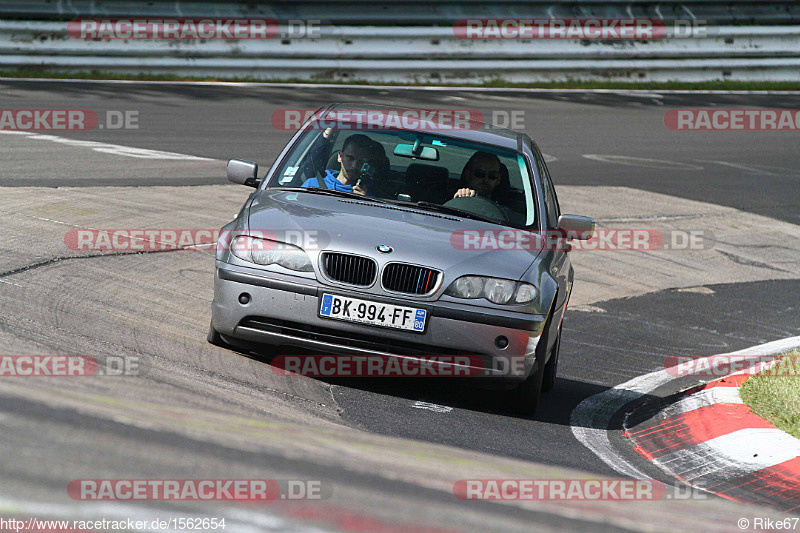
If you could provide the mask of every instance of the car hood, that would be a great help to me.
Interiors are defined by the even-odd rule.
[[[499,225],[418,209],[302,191],[278,190],[263,190],[255,196],[249,209],[249,222],[251,233],[260,231],[267,237],[299,245],[308,251],[313,263],[321,251],[327,250],[345,252],[373,257],[381,264],[391,261],[405,262],[443,270],[450,279],[466,274],[487,275],[500,278],[519,279],[540,253],[537,249],[502,249],[492,244],[492,238],[505,231],[508,238],[510,232],[526,232]],[[382,253],[377,250],[379,246],[391,246],[391,253]],[[464,232],[468,232],[472,239],[464,241]]]

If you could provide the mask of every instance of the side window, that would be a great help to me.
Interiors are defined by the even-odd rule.
[[[544,196],[547,212],[547,222],[548,228],[556,228],[560,214],[560,209],[554,187],[551,180],[547,167],[538,148],[534,146],[534,151],[537,167],[542,180]]]
[[[546,200],[548,207],[548,220],[551,227],[555,228],[558,224],[558,219],[561,213],[554,186],[545,166],[546,186],[548,191]]]

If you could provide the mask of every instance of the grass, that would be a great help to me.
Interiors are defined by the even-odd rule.
[[[800,350],[795,350],[780,359],[774,366],[746,380],[741,387],[740,395],[743,400],[755,413],[764,418],[780,429],[800,439]]]
[[[0,77],[13,78],[81,79],[90,80],[135,80],[158,81],[220,81],[276,83],[301,83],[312,85],[320,83],[344,85],[353,85],[424,86],[429,85],[463,87],[494,88],[535,88],[558,89],[667,90],[720,90],[757,91],[772,90],[800,91],[800,82],[713,81],[690,83],[686,82],[608,81],[581,81],[573,80],[550,82],[513,83],[500,79],[496,79],[473,83],[448,83],[444,82],[428,83],[415,82],[401,83],[361,81],[348,81],[320,79],[315,81],[292,79],[267,81],[254,77],[194,77],[165,74],[161,75],[144,73],[136,74],[124,74],[102,71],[60,71],[37,68],[21,68],[10,70],[0,70]]]

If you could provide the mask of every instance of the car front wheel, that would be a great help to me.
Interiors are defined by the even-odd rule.
[[[213,327],[213,323],[210,323],[208,332],[207,337],[207,341],[211,344],[221,347],[228,348],[228,344],[223,340],[219,332]]]
[[[560,344],[563,326],[563,321],[558,331],[558,335],[550,356],[550,358],[544,368],[542,390],[544,392],[548,392],[554,388],[558,367],[558,363],[560,351]]]
[[[516,414],[529,415],[533,414],[537,409],[542,389],[544,375],[546,370],[544,365],[546,350],[548,342],[548,335],[550,319],[548,319],[543,332],[536,349],[536,368],[526,380],[521,383],[516,387],[506,392],[504,398],[507,403],[505,408],[509,411]]]

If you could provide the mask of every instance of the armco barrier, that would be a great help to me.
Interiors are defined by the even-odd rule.
[[[800,24],[800,3],[794,0],[630,0],[470,0],[273,0],[269,2],[202,0],[150,0],[143,2],[128,0],[3,0],[0,4],[0,18],[63,19],[79,17],[259,17],[279,20],[298,19],[318,19],[328,24],[347,25],[449,26],[460,18],[657,18],[665,20],[705,20],[708,24],[721,26],[736,24],[755,25]]]
[[[426,82],[441,83],[479,82],[499,79],[514,82],[563,80],[680,81],[733,80],[800,81],[800,26],[733,26],[705,27],[705,38],[667,38],[644,41],[513,40],[460,40],[451,27],[320,26],[316,38],[248,40],[80,40],[67,35],[67,22],[0,20],[0,70],[27,67],[56,70],[100,70],[121,73],[177,74],[186,76],[233,77],[273,80],[298,79],[324,81]]]

